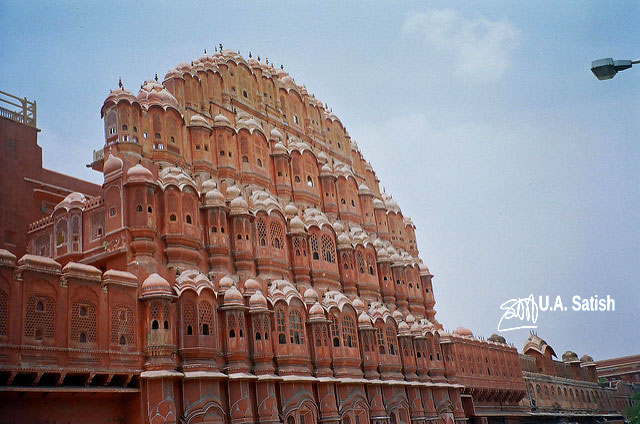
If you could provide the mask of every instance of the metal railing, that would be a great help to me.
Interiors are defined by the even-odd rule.
[[[23,124],[29,126],[36,128],[36,101],[30,102],[25,98],[21,98],[2,91],[0,91],[0,116]]]

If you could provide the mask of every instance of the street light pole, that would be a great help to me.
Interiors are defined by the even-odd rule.
[[[611,58],[606,58],[592,61],[591,68],[592,73],[600,80],[607,80],[613,78],[617,73],[617,72],[631,68],[635,64],[640,64],[640,59],[634,60],[614,60]]]

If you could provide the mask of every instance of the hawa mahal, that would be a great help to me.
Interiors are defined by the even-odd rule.
[[[0,108],[2,203],[0,215],[0,397],[0,423],[102,423],[335,424],[461,424],[465,422],[620,422],[633,387],[620,381],[599,385],[594,360],[568,351],[560,362],[545,341],[532,333],[521,354],[500,335],[479,339],[463,327],[447,333],[436,318],[432,273],[419,257],[414,225],[390,195],[380,190],[378,178],[338,118],[283,69],[220,47],[215,53],[171,69],[162,80],[144,81],[136,95],[121,85],[108,94],[99,112],[104,121],[105,148],[95,151],[90,166],[105,176],[101,187],[42,168],[35,124],[35,104],[17,99],[23,114]]]

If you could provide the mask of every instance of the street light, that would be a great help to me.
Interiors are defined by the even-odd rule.
[[[593,61],[592,60],[591,70],[594,75],[600,80],[606,80],[610,79],[614,77],[618,71],[621,71],[632,67],[633,64],[640,64],[640,59],[631,61],[632,60],[617,60],[615,61],[611,58],[605,58]]]

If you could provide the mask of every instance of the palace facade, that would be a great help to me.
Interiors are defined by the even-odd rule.
[[[446,333],[437,319],[431,273],[419,258],[414,226],[391,196],[381,191],[376,175],[339,119],[282,68],[221,48],[219,53],[176,66],[163,78],[144,82],[136,95],[121,86],[109,93],[100,111],[104,124],[105,147],[94,152],[92,167],[104,175],[102,187],[80,184],[72,192],[57,186],[58,203],[49,210],[42,208],[42,190],[24,186],[24,208],[39,217],[28,227],[26,249],[0,249],[0,389],[2,422],[263,423],[310,424],[318,423],[383,424],[541,421],[563,410],[584,409],[585,413],[571,416],[580,421],[621,420],[621,408],[608,401],[614,389],[599,387],[591,359],[555,366],[549,349],[532,335],[522,354],[498,335],[483,341],[464,328]],[[561,397],[556,407],[543,385]]]

